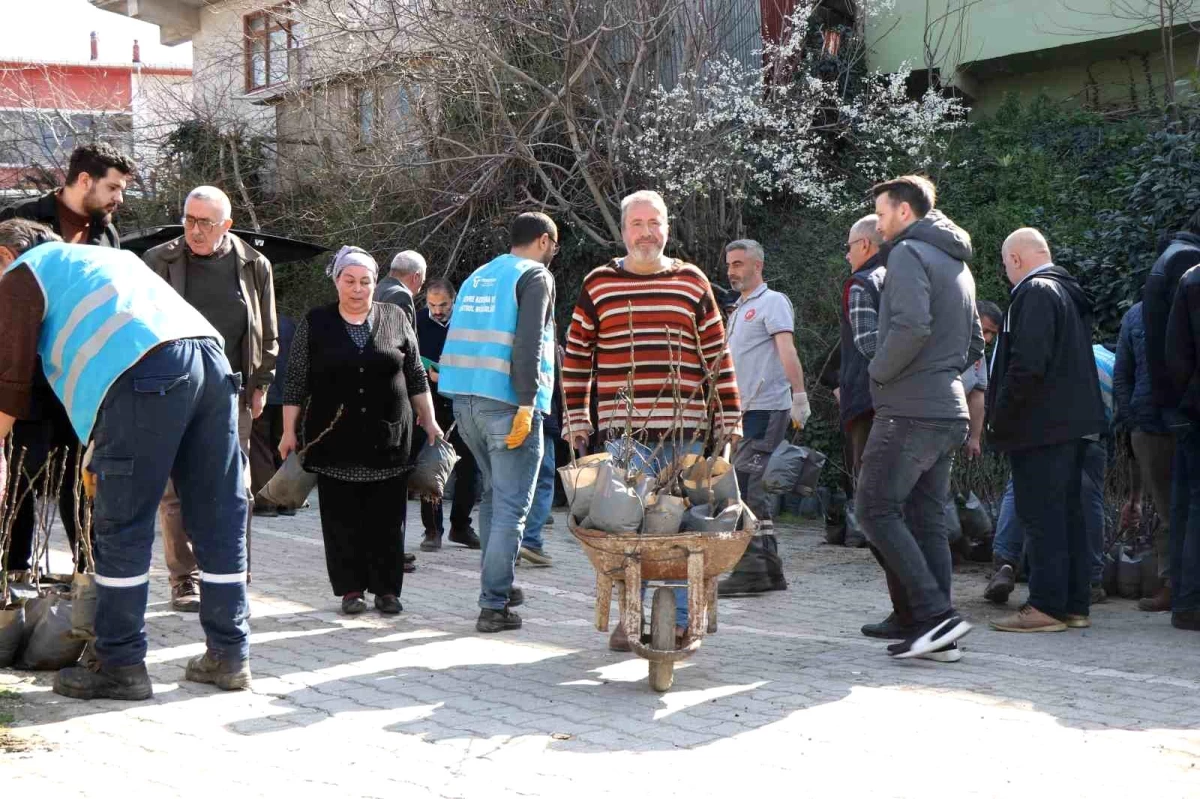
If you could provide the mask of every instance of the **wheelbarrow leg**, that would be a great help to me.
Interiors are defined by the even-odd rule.
[[[614,581],[608,574],[597,572],[596,589],[595,624],[598,631],[608,632],[611,601]]]
[[[717,587],[718,581],[716,577],[705,579],[705,589],[707,600],[707,610],[708,618],[707,633],[711,634],[716,632],[718,628],[718,604]]]
[[[641,573],[640,564],[637,560],[631,559],[625,565],[624,596],[625,600],[622,609],[622,621],[630,641],[641,641],[642,614],[641,587]]]
[[[703,551],[689,551],[688,556],[688,606],[689,620],[687,633],[689,640],[695,640],[702,637],[706,624],[704,612],[708,597],[704,573],[705,569],[705,555]]]

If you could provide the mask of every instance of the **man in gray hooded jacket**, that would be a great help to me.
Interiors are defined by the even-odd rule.
[[[887,242],[882,252],[888,269],[880,301],[876,352],[868,368],[876,417],[862,459],[855,510],[868,538],[904,586],[912,610],[913,624],[892,634],[902,642],[888,647],[890,655],[900,658],[923,657],[939,661],[955,661],[961,657],[955,642],[971,628],[951,607],[951,561],[945,512],[954,455],[967,439],[969,410],[960,374],[982,356],[984,343],[976,306],[974,281],[966,262],[973,255],[969,235],[933,208],[936,196],[933,184],[920,176],[905,176],[873,187],[879,231]]]

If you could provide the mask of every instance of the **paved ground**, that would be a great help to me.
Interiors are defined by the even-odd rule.
[[[646,662],[606,651],[605,637],[591,627],[593,570],[560,522],[546,542],[556,567],[518,571],[527,599],[524,630],[493,636],[475,634],[476,555],[458,547],[419,557],[419,571],[406,579],[403,616],[343,619],[328,591],[316,512],[291,519],[256,520],[252,604],[254,692],[229,694],[182,681],[185,659],[202,651],[199,621],[169,611],[162,561],[156,556],[148,626],[155,701],[132,704],[65,700],[49,692],[50,675],[0,671],[1,713],[17,717],[0,755],[4,794],[87,790],[93,796],[278,796],[460,797],[657,795],[662,796],[1152,796],[1159,799],[1200,795],[1200,637],[1171,630],[1166,615],[1146,616],[1122,600],[1094,608],[1094,628],[1053,635],[1006,635],[975,628],[958,665],[888,661],[881,644],[860,637],[857,627],[886,613],[882,577],[866,552],[822,546],[818,529],[784,529],[780,539],[792,590],[763,597],[721,602],[722,627],[676,675],[675,689],[661,696],[648,689]],[[978,623],[997,613],[978,598],[985,581],[981,566],[957,574],[958,606]]]

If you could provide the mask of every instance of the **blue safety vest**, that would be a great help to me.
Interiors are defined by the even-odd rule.
[[[49,243],[31,249],[7,268],[6,273],[22,265],[30,269],[42,290],[45,306],[37,347],[48,382],[63,404],[81,442],[89,441],[100,405],[114,382],[156,345],[177,339],[207,337],[222,341],[217,331],[161,278],[154,273],[133,253],[97,246]]]
[[[518,317],[517,283],[528,270],[544,266],[537,262],[506,253],[476,270],[462,285],[454,305],[439,368],[438,390],[443,396],[466,395],[486,397],[516,406],[520,404],[511,381],[511,364]],[[543,413],[549,413],[554,382],[554,333],[552,321],[544,327],[541,343],[538,386],[534,407]]]

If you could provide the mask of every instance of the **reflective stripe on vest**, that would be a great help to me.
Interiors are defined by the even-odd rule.
[[[445,396],[468,395],[485,397],[514,405],[520,405],[511,377],[513,349],[518,320],[517,285],[522,276],[531,269],[543,267],[540,263],[505,253],[476,270],[462,285],[455,302],[439,367],[438,392]],[[544,413],[549,413],[554,380],[554,346],[553,323],[544,326],[540,347],[538,389],[533,406]]]
[[[131,252],[96,246],[49,243],[31,249],[9,267],[9,271],[23,265],[31,271],[42,291],[45,307],[37,346],[48,381],[63,404],[81,441],[89,441],[100,406],[113,383],[152,348],[175,339],[207,337],[222,341],[215,329],[164,281]]]

